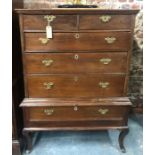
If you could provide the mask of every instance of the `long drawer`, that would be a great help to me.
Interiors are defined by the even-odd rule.
[[[94,125],[97,127],[106,126],[106,125],[110,126],[114,126],[124,125],[124,123],[128,123],[126,121],[126,117],[129,111],[129,108],[131,105],[130,101],[126,98],[118,98],[113,98],[65,98],[59,99],[61,98],[41,99],[25,99],[21,105],[24,111],[25,116],[25,120],[26,126],[36,126],[41,127],[45,126],[52,127],[93,127]]]
[[[48,97],[46,98],[55,97],[105,97],[122,96],[124,91],[124,89],[125,75],[115,75],[93,74],[74,74],[70,75],[68,74],[56,75],[52,74],[54,75],[28,75],[27,78],[28,95],[32,98],[43,97]]]
[[[25,65],[27,74],[31,74],[48,73],[46,74],[53,73],[85,73],[86,71],[90,73],[125,73],[126,71],[127,65],[127,52],[106,52],[104,53],[43,53],[45,54],[39,53],[34,53],[36,54],[31,53],[27,53],[25,54],[26,66]]]
[[[114,107],[116,106],[80,106],[73,106],[75,105],[70,106],[66,106],[66,107],[62,105],[61,107],[44,107],[46,106],[38,107],[34,107],[28,108],[28,110],[29,116],[31,121],[55,121],[80,120],[100,120],[109,119],[110,121],[110,118],[113,119],[116,117],[118,118],[122,118],[126,113],[128,109],[124,106]]]
[[[107,31],[109,32],[95,33],[91,32],[85,33],[54,33],[52,39],[45,39],[46,37],[45,33],[25,33],[25,51],[30,52],[43,52],[62,51],[78,51],[83,50],[88,51],[86,50],[93,51],[97,50],[106,51],[126,51],[130,49],[131,41],[131,33],[129,32],[117,32]]]

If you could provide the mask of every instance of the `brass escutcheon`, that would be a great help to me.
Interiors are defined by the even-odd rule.
[[[75,54],[74,57],[75,60],[78,60],[79,59],[79,55],[77,54]]]
[[[74,107],[74,111],[78,111],[78,106],[75,105]]]
[[[104,23],[106,23],[110,21],[112,17],[108,15],[104,15],[100,17],[100,20]]]
[[[110,63],[112,60],[109,58],[102,58],[101,60],[100,58],[100,62],[106,65]]]
[[[43,19],[47,19],[48,24],[49,26],[51,22],[53,22],[56,17],[56,16],[51,15],[47,15],[43,17],[45,18]]]
[[[80,38],[80,34],[77,33],[74,35],[76,39],[79,39]]]
[[[79,79],[79,77],[77,76],[76,77],[75,75],[74,80],[76,83]]]

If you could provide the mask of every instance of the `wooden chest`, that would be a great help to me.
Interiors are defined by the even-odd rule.
[[[91,9],[62,9],[40,10],[26,10],[22,9],[16,11],[19,13],[21,37],[23,57],[23,62],[25,85],[25,99],[21,104],[24,114],[24,123],[25,121],[23,132],[27,139],[27,144],[28,150],[31,150],[30,132],[37,131],[66,130],[95,130],[116,129],[120,129],[119,144],[123,152],[125,151],[123,143],[124,136],[127,134],[128,128],[127,124],[128,116],[131,104],[127,97],[128,79],[130,56],[132,45],[132,40],[134,24],[134,20],[137,10],[113,10]],[[46,25],[52,27],[52,38],[47,38],[46,33]]]

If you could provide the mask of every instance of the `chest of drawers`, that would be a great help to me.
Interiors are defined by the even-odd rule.
[[[130,57],[134,24],[134,20],[137,10],[113,10],[91,9],[62,9],[40,10],[30,10],[18,9],[20,21],[20,27],[22,47],[25,88],[25,98],[21,105],[24,115],[24,125],[23,134],[25,135],[27,142],[27,148],[30,152],[32,148],[30,133],[36,131],[69,130],[98,130],[117,129],[121,130],[119,137],[119,144],[122,151],[125,152],[123,140],[128,131],[127,121],[131,104],[127,96],[128,80]],[[46,27],[47,25],[52,27],[52,38],[46,38]]]

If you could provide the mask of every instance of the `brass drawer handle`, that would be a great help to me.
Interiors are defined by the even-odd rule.
[[[47,15],[43,17],[45,18],[43,19],[47,19],[48,24],[49,26],[51,22],[53,22],[56,17],[56,16],[51,15]]]
[[[99,82],[99,86],[102,88],[107,88],[108,87],[110,83],[108,82]]]
[[[47,38],[39,38],[39,42],[40,40],[42,44],[46,45],[48,43],[49,39]]]
[[[54,85],[54,83],[52,82],[45,82],[42,84],[46,87],[44,88],[48,90],[51,89]]]
[[[116,38],[114,37],[106,37],[105,39],[108,44],[111,44],[115,42],[116,40]]]
[[[102,115],[104,115],[108,113],[109,111],[109,109],[99,109],[98,112]]]
[[[48,116],[52,115],[54,113],[54,109],[50,109],[52,108],[48,109],[44,109],[44,114]]]
[[[110,63],[112,60],[109,58],[102,58],[101,60],[100,58],[100,62],[106,65]]]
[[[79,39],[80,38],[80,34],[76,33],[75,35],[75,39]]]
[[[104,15],[100,17],[100,20],[104,23],[106,23],[110,21],[112,17],[108,15]]]
[[[47,67],[50,66],[54,61],[51,59],[44,59],[43,61],[42,59],[42,64],[45,64],[43,65]]]

